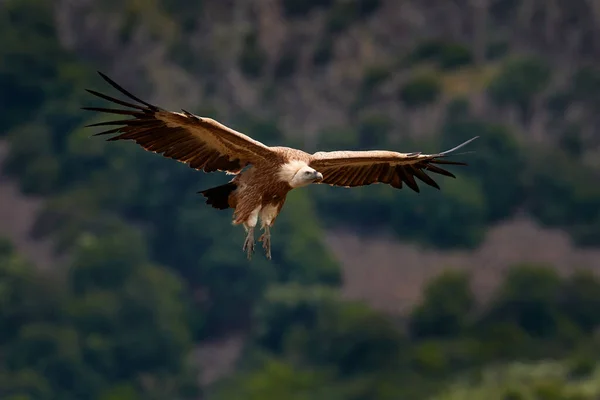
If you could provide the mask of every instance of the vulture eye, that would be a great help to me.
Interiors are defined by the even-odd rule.
[[[312,173],[309,171],[305,171],[305,175],[309,175]]]

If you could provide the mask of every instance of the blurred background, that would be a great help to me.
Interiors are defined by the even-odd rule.
[[[179,400],[196,399],[385,400],[590,400],[599,398],[600,248],[600,2],[593,0],[17,0],[0,0],[0,391],[1,400]],[[83,89],[116,94],[95,71],[102,71],[139,97],[175,111],[183,108],[218,120],[269,145],[295,146],[308,151],[340,149],[389,149],[404,152],[445,150],[477,134],[481,138],[468,146],[476,152],[459,157],[471,165],[452,168],[458,179],[439,177],[441,192],[422,184],[421,193],[380,185],[351,189],[315,185],[291,193],[273,231],[273,262],[266,261],[260,249],[250,263],[241,249],[244,231],[231,225],[231,212],[211,209],[196,192],[227,181],[225,174],[203,174],[126,142],[108,143],[83,126],[103,118],[79,107],[105,105]]]

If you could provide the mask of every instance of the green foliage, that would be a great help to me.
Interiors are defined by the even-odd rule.
[[[187,381],[190,369],[186,359],[191,347],[191,338],[186,316],[187,311],[179,280],[165,269],[147,264],[143,256],[133,257],[123,249],[125,243],[120,243],[119,238],[88,238],[77,253],[73,267],[69,268],[64,281],[48,279],[21,260],[5,244],[0,259],[0,273],[3,283],[0,287],[0,350],[3,355],[3,366],[0,370],[0,392],[3,398],[20,395],[46,399],[93,399],[98,393],[110,391],[128,380],[130,398],[142,397],[145,390],[138,378],[145,375],[160,385],[163,380],[169,380],[171,388],[164,394],[168,397],[188,398],[191,381]],[[109,260],[126,271],[119,280],[102,279],[101,265],[110,266]],[[99,277],[99,281],[89,280]]]
[[[285,79],[291,77],[295,73],[298,63],[298,54],[294,51],[292,46],[290,46],[287,51],[285,51],[275,65],[274,74],[276,79]]]
[[[440,184],[443,191],[439,192],[432,188],[427,187],[419,194],[406,192],[396,200],[389,221],[395,233],[406,240],[417,241],[423,243],[429,243],[442,248],[476,246],[482,239],[482,234],[485,224],[485,218],[487,213],[484,195],[480,183],[462,175],[461,179],[448,179]],[[462,221],[460,229],[455,226],[455,221]]]
[[[382,65],[377,65],[366,69],[363,76],[361,85],[361,89],[362,95],[367,95],[369,94],[378,87],[390,77],[391,73],[389,67]]]
[[[300,18],[305,17],[311,12],[316,9],[321,8],[328,8],[333,4],[334,0],[283,0],[282,3],[285,16],[289,18]]]
[[[257,324],[255,332],[256,342],[266,349],[275,352],[283,352],[287,334],[286,330],[292,327],[300,325],[309,326],[314,326],[320,305],[335,303],[338,299],[337,294],[334,289],[321,286],[307,287],[295,284],[271,287],[265,295],[265,300],[256,308]]]
[[[498,297],[491,310],[488,314],[488,318],[493,317],[493,321],[510,320],[530,334],[537,337],[554,336],[559,333],[558,308],[558,295],[561,283],[559,276],[555,271],[547,268],[526,265],[521,267],[517,267],[510,270],[503,285],[500,289]]]
[[[24,192],[45,196],[45,206],[34,227],[36,237],[51,237],[70,260],[50,271],[39,271],[19,257],[7,242],[0,243],[0,399],[153,400],[198,398],[197,371],[188,362],[196,341],[234,331],[251,332],[241,370],[226,380],[212,398],[425,400],[437,390],[442,399],[590,399],[598,397],[598,338],[600,286],[597,276],[582,272],[563,278],[547,268],[515,267],[487,306],[476,309],[466,274],[447,272],[431,282],[404,326],[361,303],[347,302],[339,292],[343,274],[325,243],[321,221],[357,230],[390,227],[402,238],[441,247],[472,246],[481,240],[486,227],[522,209],[547,224],[567,229],[579,243],[597,243],[599,193],[596,187],[597,171],[581,166],[588,150],[579,133],[591,130],[589,120],[564,121],[574,103],[592,116],[598,102],[598,70],[588,67],[578,69],[568,87],[543,100],[552,114],[551,129],[563,147],[562,151],[522,149],[509,129],[472,116],[466,99],[455,99],[449,107],[442,132],[429,143],[393,143],[402,151],[447,148],[478,134],[475,153],[460,156],[470,167],[449,168],[459,179],[438,177],[442,192],[423,186],[420,194],[379,185],[349,190],[319,186],[292,193],[273,231],[273,262],[259,257],[248,263],[240,248],[244,233],[230,225],[231,214],[206,207],[196,190],[223,183],[224,177],[205,175],[143,151],[130,143],[106,143],[81,126],[101,120],[78,111],[82,105],[106,106],[84,92],[83,87],[98,88],[99,80],[79,57],[63,48],[57,36],[53,3],[42,0],[5,0],[0,7],[0,122],[10,144],[5,171],[18,180]],[[163,43],[183,69],[202,73],[209,89],[214,86],[218,54],[203,51],[201,57],[189,52],[192,31],[200,33],[204,1],[189,5],[179,0],[157,0],[142,7],[175,23],[177,43]],[[378,11],[381,1],[286,0],[281,3],[287,18],[304,17],[321,8],[327,27],[313,54],[315,66],[331,61],[335,36]],[[526,118],[552,77],[550,67],[536,58],[509,59],[488,90],[499,106],[517,107]],[[323,149],[390,148],[391,120],[376,107],[354,116],[355,126],[324,129],[318,146]],[[412,55],[415,61],[430,61],[443,70],[471,64],[471,51],[459,42],[435,41],[422,44]],[[268,144],[277,144],[284,135],[271,109],[260,115],[231,112],[226,123]],[[441,82],[436,75],[418,75],[400,90],[400,99],[410,110],[436,101],[441,96]],[[250,80],[263,76],[266,58],[255,31],[246,35],[237,62]],[[358,89],[359,105],[393,73],[375,59]],[[145,19],[138,2],[125,3],[123,41],[133,46],[129,36]],[[564,360],[555,364],[509,365],[503,374],[493,373],[484,365],[510,360],[551,358]],[[290,47],[274,67],[277,80],[293,75],[298,57]],[[493,19],[501,19],[515,11],[515,1],[494,2]],[[508,41],[488,45],[487,58],[503,57]],[[278,101],[274,83],[262,90],[271,93],[270,103]],[[221,118],[204,106],[202,114]],[[153,90],[149,81],[140,98]],[[256,354],[266,355],[259,363],[251,358]],[[223,99],[203,98],[210,105]],[[93,45],[85,55],[95,57]]]
[[[511,59],[506,62],[498,75],[490,84],[488,88],[488,93],[491,99],[498,105],[504,107],[513,107],[519,110],[523,122],[529,121],[533,99],[545,89],[550,81],[552,74],[551,68],[544,60],[533,57],[523,58]]]
[[[424,290],[424,301],[412,311],[409,324],[411,336],[420,338],[431,337],[451,337],[464,333],[468,326],[468,318],[475,305],[475,298],[469,287],[470,283],[468,275],[459,271],[449,271],[440,275],[429,283]]]
[[[245,36],[242,50],[238,60],[239,66],[246,77],[253,79],[261,76],[266,62],[266,56],[258,41],[258,36],[256,32],[252,31]]]
[[[327,35],[319,40],[318,41],[312,58],[314,66],[323,66],[329,63],[333,56],[333,41],[329,35]]]
[[[267,144],[274,143],[282,137],[282,133],[277,120],[266,118],[262,118],[250,113],[240,113],[235,120],[235,126],[241,131],[245,132],[255,139]]]
[[[514,171],[522,171],[525,166],[524,154],[513,135],[505,126],[489,124],[479,120],[462,116],[460,112],[456,114],[449,114],[442,133],[442,145],[444,149],[449,149],[464,141],[477,136],[477,150],[473,153],[460,156],[461,160],[467,163],[468,167],[461,170],[461,174],[476,180],[482,190],[486,207],[486,220],[492,222],[497,221],[510,216],[521,203],[525,182],[525,176]]]
[[[16,372],[4,371],[0,372],[0,395],[3,399],[14,400],[49,399],[53,398],[53,392],[47,379],[41,374],[28,370],[23,370]]]
[[[2,5],[2,13],[0,13],[0,29],[3,45],[0,51],[0,102],[5,107],[0,117],[0,123],[4,131],[21,120],[26,119],[28,114],[41,106],[45,99],[44,87],[52,77],[54,71],[59,64],[54,58],[57,54],[64,63],[64,52],[61,51],[55,38],[55,29],[51,21],[51,4],[32,0],[21,1],[11,0]],[[20,79],[23,70],[28,70],[31,74],[30,79]]]
[[[576,243],[583,245],[589,245],[598,243],[597,228],[600,218],[598,207],[600,200],[600,188],[596,185],[588,184],[598,179],[598,171],[587,168],[582,168],[577,159],[558,151],[540,153],[532,160],[525,176],[528,184],[527,209],[544,224],[551,226],[561,226],[569,232]],[[547,167],[552,164],[551,170]]]
[[[332,126],[322,130],[319,134],[318,139],[319,139],[318,146],[324,151],[330,151],[341,148],[348,149],[353,149],[357,148],[358,136],[358,131],[356,130],[338,126]]]
[[[600,69],[589,67],[583,67],[576,72],[573,77],[571,83],[571,92],[574,99],[587,103],[591,105],[596,105],[600,104],[600,97],[598,93],[600,89]]]
[[[296,282],[304,284],[318,284],[339,285],[341,281],[341,271],[332,254],[323,244],[324,238],[314,211],[313,202],[307,194],[299,191],[290,193],[286,201],[288,212],[283,211],[279,217],[281,226],[278,233],[287,240],[283,246],[278,246],[277,257],[288,261],[277,268],[278,282]]]
[[[450,376],[454,376],[460,371],[468,370],[478,364],[480,345],[476,340],[471,340],[464,337],[453,339],[431,339],[417,340],[411,347],[411,352],[410,365],[413,370],[426,377],[440,381],[446,377]]]
[[[564,295],[565,286],[556,272],[549,268],[525,265],[512,268],[487,311],[478,323],[477,329],[481,330],[481,337],[485,344],[482,348],[485,352],[492,351],[487,357],[524,357],[538,357],[543,354],[548,357],[552,355],[561,355],[566,346],[572,346],[581,334],[581,329],[576,319],[565,311],[574,305],[565,299],[571,298],[570,302],[577,301],[572,297]],[[552,340],[554,346],[550,349],[545,344]],[[585,307],[583,303],[577,303],[581,307]]]
[[[406,107],[413,108],[421,107],[435,102],[441,94],[442,89],[440,80],[435,75],[429,74],[422,74],[413,78],[402,87],[399,93],[399,98]]]
[[[600,314],[596,311],[600,305],[600,281],[596,275],[589,271],[581,270],[575,272],[564,282],[561,297],[561,308],[563,313],[567,315],[580,329],[589,334],[600,325]]]
[[[332,33],[339,33],[349,28],[352,24],[369,17],[372,14],[377,11],[381,5],[381,0],[359,0],[353,1],[337,0],[331,8],[328,14],[328,18],[326,24],[328,31]]]
[[[564,118],[565,114],[573,101],[572,94],[568,92],[564,91],[558,91],[550,95],[549,95],[546,101],[546,108],[551,112],[552,116],[558,120]]]
[[[463,44],[441,40],[429,40],[421,43],[414,49],[408,57],[408,60],[413,63],[417,63],[427,61],[435,63],[444,70],[452,70],[472,63],[472,55],[470,49]]]
[[[497,41],[492,41],[486,46],[486,50],[485,55],[487,60],[496,60],[501,58],[507,55],[510,49],[510,45],[507,41],[503,40],[495,40]]]
[[[558,362],[544,362],[524,364],[518,363],[486,368],[480,378],[475,381],[464,378],[453,384],[431,400],[474,400],[483,398],[493,400],[538,400],[542,399],[555,400],[591,400],[597,397],[600,392],[600,387],[598,383],[598,370],[596,369],[593,376],[583,380],[569,380],[567,368]]]
[[[578,158],[582,157],[585,151],[585,146],[581,129],[579,124],[568,124],[560,134],[559,139],[559,147],[563,149],[570,157]]]
[[[222,386],[215,396],[210,396],[217,400],[223,400],[236,398],[252,400],[273,399],[308,400],[340,400],[347,399],[348,388],[340,383],[336,383],[330,372],[304,368],[297,368],[289,363],[275,359],[269,359],[255,370],[241,375]]]
[[[0,15],[0,35],[2,42],[0,50],[0,102],[3,106],[3,111],[0,115],[0,123],[4,133],[21,121],[31,121],[33,116],[44,106],[50,112],[48,104],[53,104],[56,118],[52,125],[64,128],[61,124],[67,122],[72,115],[64,105],[72,99],[74,87],[80,88],[83,81],[92,72],[83,68],[80,62],[76,61],[74,55],[62,48],[58,40],[52,17],[52,3],[38,0],[10,0],[3,3]],[[25,72],[27,77],[23,78]]]
[[[357,130],[358,130],[359,141],[358,143],[361,148],[365,149],[384,148],[389,141],[388,140],[387,136],[392,128],[392,122],[389,117],[384,114],[369,114],[362,118],[359,123]]]
[[[0,322],[0,344],[9,342],[16,337],[21,326],[32,320],[43,321],[54,321],[53,309],[60,298],[59,292],[55,292],[55,288],[44,284],[42,277],[38,276],[32,266],[26,262],[15,253],[11,245],[6,241],[2,239],[0,257]],[[49,279],[47,283],[52,284],[53,280]]]
[[[376,369],[385,369],[397,364],[400,359],[400,351],[402,347],[402,337],[388,320],[362,305],[342,302],[335,291],[321,287],[303,287],[296,284],[272,288],[267,294],[265,300],[257,310],[259,326],[256,332],[256,342],[273,352],[287,355],[293,359],[323,366],[334,366],[342,375],[351,375],[372,372]]]
[[[59,168],[58,161],[53,155],[50,132],[45,127],[40,124],[31,123],[17,127],[9,135],[9,139],[13,145],[9,154],[4,164],[5,169],[7,173],[21,176],[21,189],[23,193],[41,195],[52,193],[58,184],[59,178]]]
[[[192,2],[185,0],[160,0],[162,8],[169,14],[175,18],[180,26],[183,33],[192,33],[197,27],[197,25],[200,20],[204,7],[204,1],[200,0],[195,0]]]
[[[472,57],[471,52],[468,47],[461,44],[455,43],[447,43],[443,48],[438,61],[441,68],[445,70],[452,70],[472,63]]]

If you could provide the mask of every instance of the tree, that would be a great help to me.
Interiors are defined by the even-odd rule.
[[[475,143],[476,151],[472,154],[463,155],[462,158],[469,166],[460,170],[461,174],[475,179],[481,187],[484,196],[483,200],[486,206],[486,222],[495,222],[511,216],[523,200],[523,193],[525,182],[525,177],[523,173],[517,173],[525,168],[525,162],[524,155],[512,132],[504,126],[492,124],[470,117],[468,112],[459,111],[454,103],[454,113],[449,112],[442,134],[442,148],[450,148],[461,142],[476,136],[480,136]]]
[[[19,395],[45,399],[96,399],[98,395],[107,396],[112,392],[116,393],[116,386],[126,386],[141,398],[153,399],[147,392],[149,383],[153,389],[149,392],[163,393],[161,398],[193,398],[197,392],[193,367],[187,360],[192,345],[187,306],[189,302],[178,278],[163,268],[149,264],[142,249],[135,247],[135,235],[130,232],[115,232],[114,236],[96,237],[88,236],[78,244],[73,262],[63,279],[53,279],[20,260],[5,241],[0,244],[0,350],[4,363],[0,369],[0,393],[4,399]]]
[[[598,311],[600,308],[600,281],[596,275],[591,271],[587,270],[580,270],[573,273],[563,284],[563,288],[561,296],[561,308],[563,313],[581,329],[589,335],[597,328],[600,323],[600,314]]]
[[[69,304],[69,312],[75,326],[83,336],[84,350],[87,357],[92,360],[98,369],[114,379],[132,379],[139,374],[176,374],[185,369],[183,360],[191,348],[191,333],[187,318],[187,307],[189,303],[181,281],[172,273],[163,268],[149,264],[141,250],[136,251],[135,241],[116,236],[99,238],[89,238],[82,243],[67,277],[67,283],[73,290],[74,298]]]
[[[519,265],[510,269],[505,280],[486,311],[480,318],[477,324],[477,328],[482,330],[481,336],[484,341],[493,340],[503,337],[503,342],[506,347],[504,351],[510,350],[510,355],[519,357],[538,356],[542,354],[548,355],[549,347],[544,347],[544,343],[553,343],[552,351],[559,353],[566,343],[571,343],[578,338],[580,334],[568,315],[564,314],[560,303],[562,287],[562,281],[555,270],[544,266],[528,265]]]
[[[488,88],[488,93],[492,100],[498,105],[502,107],[508,106],[516,108],[520,113],[521,119],[524,124],[528,123],[532,113],[533,101],[547,86],[552,76],[552,71],[546,62],[539,58],[531,57],[511,59],[506,62],[498,75],[490,84]]]
[[[435,75],[429,74],[425,74],[414,77],[401,88],[399,94],[399,98],[406,107],[411,108],[416,108],[425,106],[434,102],[438,99],[442,90],[441,83]]]
[[[321,287],[305,287],[298,285],[287,285],[269,289],[264,302],[257,309],[257,328],[255,334],[256,343],[276,354],[284,355],[298,361],[324,367],[333,367],[344,376],[358,376],[376,371],[386,371],[399,366],[402,362],[401,351],[405,343],[404,338],[387,318],[358,303],[349,303],[342,301],[332,289]]]
[[[583,168],[578,161],[558,150],[544,152],[533,157],[524,174],[524,179],[527,184],[526,209],[545,225],[562,227],[570,233],[577,244],[588,245],[598,243],[597,226],[600,216],[598,212],[598,205],[600,201],[600,187],[588,183],[598,180],[599,172],[589,168]],[[548,165],[553,165],[552,171],[548,169]]]
[[[429,337],[454,337],[464,333],[468,326],[475,302],[474,296],[470,288],[469,276],[465,272],[448,270],[444,272],[428,283],[424,290],[423,301],[412,311],[409,324],[412,338],[421,339]]]
[[[274,358],[269,358],[256,368],[250,371],[238,375],[221,384],[214,397],[218,400],[223,399],[241,398],[251,400],[274,399],[282,398],[293,400],[342,400],[348,398],[348,387],[340,382],[336,382],[336,377],[331,371],[315,368],[297,367],[290,363]]]

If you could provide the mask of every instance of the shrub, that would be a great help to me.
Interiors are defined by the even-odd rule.
[[[298,59],[298,54],[294,51],[295,47],[291,46],[288,46],[288,50],[283,53],[280,58],[275,65],[274,75],[276,79],[285,79],[291,76],[295,73],[297,67]]]
[[[386,317],[370,309],[364,304],[343,301],[336,291],[320,287],[308,287],[294,284],[278,287],[273,287],[267,293],[265,301],[258,309],[257,320],[259,327],[256,338],[258,343],[279,354],[283,353],[299,361],[319,366],[333,366],[344,375],[351,375],[382,370],[398,364],[400,351],[405,342],[402,336]]]
[[[455,69],[462,66],[467,65],[472,63],[473,59],[471,52],[469,48],[463,45],[456,43],[448,43],[444,45],[438,61],[441,68],[446,70],[450,70]]]
[[[363,118],[359,123],[358,129],[359,145],[362,148],[373,148],[377,147],[382,148],[388,143],[387,136],[392,127],[392,122],[389,117],[384,114],[371,114]]]
[[[532,101],[549,83],[552,73],[551,69],[547,62],[541,59],[532,57],[514,59],[507,61],[498,75],[490,84],[488,88],[488,94],[495,104],[502,107],[514,107],[520,111],[523,122],[528,122],[530,116]]]
[[[525,176],[514,171],[522,171],[525,166],[524,154],[514,137],[513,133],[503,126],[485,123],[465,116],[463,110],[461,118],[456,118],[461,114],[454,114],[444,126],[442,134],[442,148],[449,149],[461,142],[476,136],[481,136],[470,145],[476,152],[460,156],[461,160],[468,163],[468,166],[461,170],[461,174],[469,176],[476,180],[481,186],[487,207],[487,213],[486,220],[491,222],[500,220],[511,215],[518,206],[522,204],[525,181]]]
[[[574,99],[584,102],[589,103],[591,107],[600,104],[600,69],[589,67],[583,67],[574,74],[571,84],[571,92]]]
[[[368,93],[380,85],[390,77],[391,73],[390,69],[388,67],[381,65],[376,66],[372,66],[366,69],[364,73],[361,86],[363,91]]]
[[[428,283],[424,290],[423,301],[412,311],[409,324],[411,336],[416,338],[456,336],[464,332],[467,327],[467,319],[475,304],[475,299],[470,287],[470,280],[468,275],[461,271],[446,271]]]
[[[508,41],[492,41],[487,45],[486,50],[486,59],[492,61],[503,57],[509,52],[510,48]]]
[[[442,88],[440,80],[434,74],[424,74],[414,78],[405,84],[401,89],[399,95],[400,99],[406,107],[412,108],[416,108],[430,104],[436,101],[440,95]]]
[[[345,30],[354,23],[366,18],[376,11],[381,6],[381,0],[361,0],[343,1],[343,0],[335,3],[332,9],[330,10],[326,24],[328,32],[337,33]]]
[[[244,46],[239,58],[239,65],[243,73],[249,78],[256,78],[261,77],[266,60],[266,55],[259,45],[256,32],[251,32],[244,38]]]
[[[283,8],[285,16],[291,18],[299,18],[304,17],[312,11],[318,8],[325,8],[329,7],[333,4],[334,0],[283,0]]]
[[[597,225],[600,221],[599,207],[600,203],[600,186],[589,184],[598,180],[598,172],[587,168],[582,168],[580,161],[560,151],[552,151],[535,155],[532,159],[530,164],[524,172],[524,179],[527,184],[526,206],[528,211],[545,225],[563,227],[571,234],[575,242],[581,245],[589,245],[600,242],[600,238],[597,234]],[[548,165],[554,166],[549,170]]]
[[[416,46],[408,58],[411,62],[431,61],[438,64],[442,69],[451,70],[472,63],[473,58],[470,50],[467,46],[454,42],[447,42],[443,40],[427,40]]]
[[[333,43],[330,35],[325,35],[327,36],[321,38],[318,42],[313,55],[313,64],[316,66],[322,66],[328,63],[332,59],[333,55]]]

